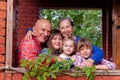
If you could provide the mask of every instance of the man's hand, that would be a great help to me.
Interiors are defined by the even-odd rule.
[[[94,60],[89,58],[89,59],[86,60],[83,64],[83,68],[86,67],[90,67],[88,68],[92,67],[92,66],[94,62]]]

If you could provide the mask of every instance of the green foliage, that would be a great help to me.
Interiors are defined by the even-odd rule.
[[[74,67],[75,70],[80,71],[86,74],[85,74],[88,80],[94,80],[95,74],[94,71],[96,70],[95,65],[93,65],[90,69],[89,67],[79,68],[79,67]],[[76,77],[81,74],[77,73],[75,74]],[[82,75],[82,74],[81,75]]]
[[[51,51],[48,51],[48,54],[40,54],[38,58],[37,58],[32,61],[25,60],[21,60],[21,64],[20,66],[27,69],[27,70],[22,78],[22,80],[28,80],[32,79],[39,80],[45,80],[49,77],[50,78],[56,78],[56,73],[60,72],[58,73],[64,72],[62,71],[66,69],[69,70],[71,65],[73,62],[69,60],[63,61],[58,62],[55,56],[53,56],[49,53],[51,53]]]
[[[94,71],[96,70],[95,66],[93,65],[91,68],[87,67],[82,68],[82,73],[83,71],[88,79],[89,80],[94,80],[95,75]]]
[[[30,79],[39,80],[47,80],[48,77],[54,79],[56,78],[56,74],[58,73],[60,74],[64,74],[66,73],[63,71],[68,70],[72,69],[71,68],[71,64],[72,64],[74,63],[70,60],[62,61],[58,62],[57,59],[55,63],[51,64],[52,59],[56,59],[55,56],[50,55],[52,54],[40,54],[39,57],[32,61],[24,60],[21,61],[21,67],[26,68],[27,70],[24,74],[22,78],[22,80],[32,80]],[[85,73],[85,74],[88,79],[89,80],[94,80],[95,75],[94,73],[95,69],[96,71],[95,66],[90,67],[92,68],[84,67],[86,68],[81,68],[81,69],[78,67],[74,67],[75,70],[80,71],[84,73]],[[71,76],[76,77],[80,76],[80,73],[77,72],[73,74],[69,73],[71,74],[65,74],[67,75]]]
[[[85,37],[89,39],[91,42],[99,47],[102,47],[101,43],[102,45],[102,14],[101,10],[79,10],[77,9],[71,10],[55,9],[43,9],[42,13],[45,18],[49,19],[52,23],[53,28],[58,28],[58,23],[60,19],[60,18],[65,17],[69,17],[73,20],[75,28],[74,26],[74,34],[81,37]]]

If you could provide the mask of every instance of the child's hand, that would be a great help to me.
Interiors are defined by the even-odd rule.
[[[57,56],[56,57],[58,61],[65,61],[66,59],[61,58]]]
[[[105,65],[101,64],[99,65],[95,65],[96,69],[100,69],[105,70],[110,69]]]
[[[92,66],[94,62],[94,60],[93,60],[89,58],[90,59],[88,59],[83,63],[83,67],[90,67],[88,68],[92,67]]]
[[[29,30],[29,32],[28,30],[25,37],[23,37],[27,40],[28,40],[32,39],[32,35],[36,36],[37,35],[33,32]]]
[[[75,55],[74,55],[69,58],[73,61],[75,61],[75,57],[76,59]]]

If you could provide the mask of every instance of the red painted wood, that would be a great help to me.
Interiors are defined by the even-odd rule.
[[[21,80],[22,78],[22,74],[18,73],[14,74],[13,73],[12,80]]]

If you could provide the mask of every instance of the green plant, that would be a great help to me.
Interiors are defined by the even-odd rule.
[[[85,75],[86,76],[88,80],[94,80],[95,74],[94,70],[95,72],[96,69],[94,64],[91,68],[87,67],[82,68],[76,67],[74,67],[75,70],[80,71],[85,74],[76,73],[72,76],[77,77],[80,75],[82,75],[80,76]]]
[[[87,67],[82,68],[82,72],[84,72],[88,80],[94,80],[95,75],[94,71],[96,70],[95,66],[93,65],[91,68]]]
[[[27,70],[24,74],[22,78],[22,80],[32,80],[30,79],[39,80],[47,80],[48,77],[52,79],[56,78],[56,74],[58,73],[60,74],[64,74],[65,72],[63,71],[68,70],[72,69],[71,68],[72,63],[73,65],[73,61],[69,60],[61,61],[57,61],[56,57],[52,55],[51,56],[51,52],[52,51],[48,50],[48,54],[41,54],[37,57],[39,58],[37,58],[32,61],[25,60],[21,60],[21,64],[20,66],[27,69]],[[95,73],[94,75],[95,67],[93,66],[90,68],[86,67],[81,69],[77,67],[73,67],[77,70],[81,70],[79,71],[84,72],[88,79],[89,80],[94,80]],[[78,74],[80,73],[75,73],[71,76],[76,77],[80,76]],[[68,75],[70,75],[69,73]]]
[[[73,62],[69,60],[63,61],[58,62],[55,56],[54,56],[50,54],[52,52],[48,51],[48,54],[40,54],[38,58],[37,58],[32,61],[25,60],[21,60],[21,64],[20,66],[27,69],[27,70],[24,74],[22,78],[22,80],[29,80],[33,78],[36,80],[45,80],[48,78],[46,77],[52,78],[56,78],[56,73],[60,72],[58,73],[60,73],[64,70],[67,69],[69,70],[71,65]]]

